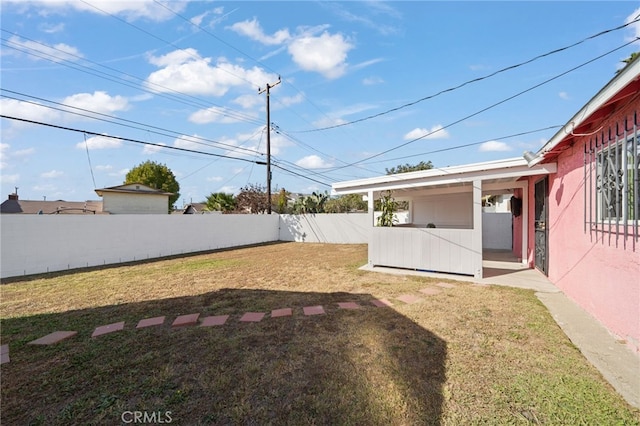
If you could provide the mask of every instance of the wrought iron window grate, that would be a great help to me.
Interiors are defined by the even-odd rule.
[[[640,234],[640,150],[639,146],[640,132],[637,111],[632,117],[592,136],[589,142],[585,144],[584,159],[584,232],[601,233],[608,236],[609,243],[619,244],[621,238],[625,249],[629,239],[631,239],[634,251]]]

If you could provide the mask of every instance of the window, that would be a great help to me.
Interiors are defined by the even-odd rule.
[[[602,242],[619,247],[636,249],[637,243],[640,239],[640,127],[638,121],[638,114],[634,113],[632,121],[626,120],[593,136],[585,146],[584,157],[584,233],[589,232],[593,236],[602,235]]]
[[[605,143],[596,156],[597,160],[595,177],[596,203],[597,209],[596,222],[605,222],[625,223],[634,220],[638,220],[638,213],[640,206],[640,198],[638,194],[638,177],[640,158],[638,146],[639,134],[637,133],[626,139]]]

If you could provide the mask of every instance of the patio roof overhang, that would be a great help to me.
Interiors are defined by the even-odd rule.
[[[480,180],[483,184],[483,190],[498,190],[517,187],[516,182],[523,177],[555,173],[557,168],[555,163],[538,164],[530,167],[524,158],[512,158],[487,162],[439,168],[357,180],[339,182],[332,184],[332,194],[341,195],[358,193],[367,194],[372,191],[375,199],[383,192],[390,190],[395,192],[394,197],[399,200],[403,196],[418,196],[426,190],[432,190],[440,189],[444,192],[458,192],[467,190],[471,191],[474,181]]]

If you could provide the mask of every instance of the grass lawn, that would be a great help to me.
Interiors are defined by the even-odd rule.
[[[366,262],[367,246],[282,243],[116,267],[8,280],[0,287],[1,344],[9,344],[11,361],[1,366],[1,421],[3,425],[59,425],[119,424],[132,421],[137,410],[158,423],[246,425],[415,425],[520,424],[587,425],[640,425],[640,413],[629,406],[571,344],[532,291],[461,283],[447,290],[427,278],[392,276],[357,270]],[[212,315],[231,315],[225,326],[170,328],[175,316],[199,312],[201,318]],[[26,345],[33,340],[60,329],[78,331],[77,336],[51,346]],[[95,327],[125,320],[125,330],[91,339]],[[420,295],[425,287],[442,290],[414,304],[404,304],[395,298],[404,294]],[[166,315],[165,325],[136,330],[140,319]],[[263,321],[252,323],[238,321],[245,312],[267,312]],[[323,305],[326,315],[304,316],[302,307]],[[270,318],[271,310],[288,307],[294,309],[291,317]],[[395,303],[391,308],[375,308],[370,301],[385,298]],[[340,309],[337,302],[358,302],[363,308],[355,310]]]

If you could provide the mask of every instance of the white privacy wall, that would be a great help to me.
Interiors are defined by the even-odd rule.
[[[483,224],[482,235],[482,243],[483,249],[488,249],[511,250],[513,245],[512,228],[512,214],[509,212],[483,212],[482,215]]]
[[[367,213],[351,213],[347,214],[316,214],[294,215],[280,215],[280,226],[279,239],[282,241],[313,242],[343,244],[364,244],[368,243],[371,227],[369,216]]]
[[[245,245],[276,241],[279,237],[279,215],[67,215],[4,215],[0,218],[1,235],[0,254],[0,277],[7,277],[140,260]]]

